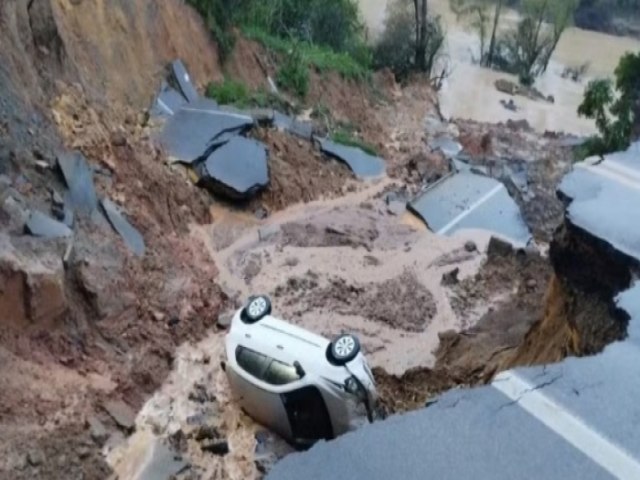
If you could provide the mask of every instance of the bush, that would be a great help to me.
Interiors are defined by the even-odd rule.
[[[277,74],[277,81],[284,89],[294,93],[303,98],[307,95],[309,86],[309,73],[307,64],[305,62],[298,44],[294,43],[293,47],[285,57],[283,62]]]
[[[206,96],[216,100],[219,104],[226,105],[231,105],[246,106],[249,102],[250,96],[248,90],[244,84],[230,79],[225,79],[222,84],[210,83],[207,87],[206,92]]]
[[[245,35],[249,38],[259,42],[269,49],[284,56],[288,55],[292,50],[297,49],[305,65],[313,67],[322,72],[327,71],[334,71],[349,79],[363,80],[368,78],[370,74],[369,68],[370,52],[364,47],[357,53],[367,64],[359,63],[352,55],[345,53],[338,53],[326,47],[322,47],[305,42],[273,36],[263,30],[248,27],[243,30]]]
[[[374,49],[373,58],[373,64],[375,68],[390,68],[398,80],[404,80],[412,71],[416,70],[416,29],[415,16],[410,3],[397,0],[389,5],[384,30]],[[428,21],[427,28],[428,32],[427,39],[427,46],[425,54],[426,64],[426,72],[431,73],[444,43],[444,32],[439,19],[430,17]]]

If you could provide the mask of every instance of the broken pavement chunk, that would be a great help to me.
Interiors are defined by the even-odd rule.
[[[114,203],[107,199],[102,199],[101,203],[107,218],[114,229],[123,239],[128,248],[132,250],[137,256],[143,256],[145,251],[145,244],[142,236],[125,218]]]
[[[185,67],[182,61],[178,59],[171,63],[171,72],[184,97],[190,102],[198,100],[199,95],[192,82],[190,76]]]
[[[274,112],[273,122],[276,127],[277,128],[309,141],[312,139],[313,131],[313,125],[309,122],[304,122],[283,114],[277,111]]]
[[[247,198],[268,185],[269,179],[266,146],[252,139],[236,136],[210,154],[208,158],[197,167],[200,178],[199,183],[217,193],[221,193],[234,198]]]
[[[153,116],[173,115],[187,102],[184,96],[179,92],[163,81],[159,92],[150,110],[150,114]]]
[[[163,131],[160,135],[160,141],[167,150],[170,156],[181,162],[192,163],[205,155],[210,149],[249,128],[253,125],[253,119],[248,116],[214,110],[210,107],[197,108],[190,106],[186,106],[169,119]]]
[[[326,154],[344,162],[357,176],[363,178],[381,176],[385,171],[385,163],[383,159],[379,157],[370,155],[359,148],[339,144],[326,139],[319,139],[321,150]]]
[[[527,244],[531,237],[530,233],[521,216],[520,210],[502,183],[490,178],[468,172],[462,172],[452,176],[428,189],[409,205],[409,209],[423,220],[433,232],[443,235],[450,235],[459,230],[468,229],[479,229],[496,233],[516,244],[523,245]]]
[[[444,155],[449,158],[452,158],[458,155],[463,149],[460,143],[448,137],[439,137],[430,143],[431,150],[441,150]]]
[[[57,163],[63,175],[66,184],[69,190],[69,198],[71,205],[74,209],[90,213],[96,209],[98,201],[93,181],[93,173],[84,156],[79,152],[64,152],[57,155]]]
[[[71,236],[73,232],[68,226],[38,211],[33,211],[30,216],[25,226],[27,232],[34,236],[48,238],[58,238]]]

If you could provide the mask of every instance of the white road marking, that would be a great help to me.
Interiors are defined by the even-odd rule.
[[[160,105],[168,111],[170,115],[174,115],[174,111],[165,103],[159,98],[157,100]]]
[[[239,119],[246,120],[250,122],[254,120],[246,115],[238,114],[230,112],[222,111],[215,111],[208,109],[201,109],[191,108],[183,106],[180,110],[194,112],[203,113],[215,116],[220,116],[222,115],[227,116],[231,116]]]
[[[640,478],[640,462],[622,447],[614,443],[595,430],[573,414],[544,394],[544,390],[536,390],[534,386],[514,372],[508,371],[498,375],[492,383],[493,387],[515,402],[523,409],[607,471],[617,478],[634,480]]]
[[[473,212],[474,210],[487,201],[504,188],[503,184],[500,183],[478,200],[468,207],[461,213],[453,219],[447,224],[436,232],[441,235],[445,234],[449,231],[457,224],[463,219]]]

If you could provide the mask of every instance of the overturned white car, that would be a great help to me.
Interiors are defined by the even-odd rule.
[[[377,396],[373,376],[360,348],[359,340],[351,334],[344,334],[331,341],[321,336],[271,316],[271,303],[267,296],[251,297],[246,306],[237,311],[232,320],[230,330],[226,336],[226,361],[224,365],[233,392],[243,409],[256,420],[295,444],[308,445],[319,439],[329,439],[355,428],[365,419],[372,421]]]

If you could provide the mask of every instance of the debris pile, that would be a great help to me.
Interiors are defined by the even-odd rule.
[[[151,115],[160,118],[165,118],[166,122],[159,136],[159,140],[173,161],[189,165],[195,173],[198,185],[218,194],[234,199],[250,199],[269,185],[269,152],[267,146],[246,136],[257,125],[273,127],[309,142],[317,140],[322,152],[345,163],[360,178],[378,177],[385,172],[385,163],[381,158],[367,154],[359,148],[337,144],[329,140],[315,137],[312,123],[294,118],[277,111],[268,109],[241,110],[227,106],[219,106],[215,101],[198,95],[182,62],[176,59],[171,65],[169,80],[164,82],[150,110]]]

